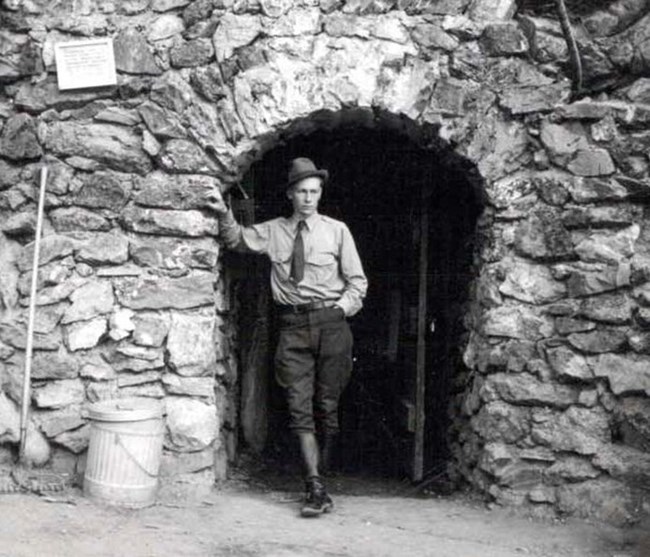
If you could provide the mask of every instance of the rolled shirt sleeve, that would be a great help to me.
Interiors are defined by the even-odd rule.
[[[219,228],[220,236],[227,248],[237,251],[267,254],[269,250],[270,233],[268,222],[245,227],[241,226],[235,219],[230,209],[228,212],[219,219]]]

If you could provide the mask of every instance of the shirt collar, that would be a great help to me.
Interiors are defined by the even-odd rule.
[[[304,219],[306,226],[307,230],[311,231],[318,221],[320,220],[321,216],[319,213],[315,213]],[[297,229],[298,221],[300,220],[294,213],[289,219],[289,221],[293,230],[296,231]]]

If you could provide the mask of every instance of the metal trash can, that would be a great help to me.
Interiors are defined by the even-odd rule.
[[[102,401],[88,406],[88,416],[91,421],[90,439],[84,478],[84,494],[92,498],[108,504],[132,508],[142,508],[153,504],[156,497],[164,431],[162,406],[158,401],[142,398],[132,398]]]

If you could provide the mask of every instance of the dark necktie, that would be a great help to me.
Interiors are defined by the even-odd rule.
[[[290,276],[294,281],[295,283],[299,283],[303,279],[304,273],[305,258],[304,247],[304,242],[302,232],[306,225],[305,220],[299,220],[297,227],[297,231],[294,243],[291,264]]]

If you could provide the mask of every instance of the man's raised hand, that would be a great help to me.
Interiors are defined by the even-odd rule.
[[[206,197],[205,201],[204,206],[209,209],[220,215],[222,215],[228,212],[228,208],[224,200],[221,192],[218,188],[214,188]]]

